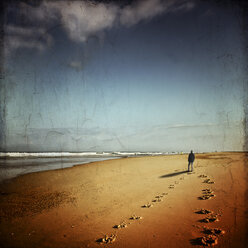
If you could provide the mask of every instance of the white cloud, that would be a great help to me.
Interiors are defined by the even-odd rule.
[[[5,48],[7,53],[11,52],[13,50],[20,48],[33,48],[38,50],[41,51],[51,45],[53,41],[52,36],[47,33],[45,28],[29,27],[20,27],[12,25],[6,25],[5,28]]]
[[[192,1],[174,0],[169,0],[165,1],[161,0],[140,0],[135,2],[131,5],[125,7],[121,12],[120,16],[120,20],[121,24],[128,26],[134,25],[135,24],[143,20],[150,19],[158,15],[163,13],[163,14],[171,12],[183,11],[187,11],[194,7],[194,3]]]
[[[53,37],[46,32],[59,25],[62,26],[70,39],[75,42],[85,42],[91,35],[103,37],[103,32],[117,25],[132,26],[143,20],[148,20],[158,15],[172,12],[187,11],[194,7],[193,1],[177,0],[138,0],[129,5],[122,7],[117,5],[113,2],[105,3],[100,3],[89,1],[50,1],[46,0],[36,7],[23,3],[18,4],[9,8],[11,16],[16,15],[16,19],[19,26],[13,24],[5,26],[6,32],[6,37],[8,45],[7,48],[11,50],[23,47],[26,48],[34,48],[41,51],[51,44]],[[39,29],[33,25],[38,25]]]
[[[103,30],[110,28],[114,25],[118,10],[118,7],[112,4],[104,4],[100,3],[94,5],[87,2],[75,1],[69,6],[65,6],[66,2],[62,4],[58,2],[48,4],[52,7],[56,9],[60,12],[63,25],[72,41],[81,42],[86,41],[89,36],[97,33]]]
[[[144,19],[152,18],[153,17],[163,12],[165,8],[165,5],[159,0],[142,0],[144,1],[133,2],[135,3],[131,5],[126,7],[122,10],[120,17],[120,20],[121,24],[129,26],[133,25]]]
[[[48,6],[46,1],[44,1],[38,6],[32,6],[27,4],[23,2],[21,2],[17,10],[15,11],[17,11],[16,15],[20,18],[22,18],[25,20],[21,20],[28,23],[34,23],[39,24],[43,26],[47,25],[52,22],[50,21],[56,22],[56,21],[58,18],[58,13],[54,11]],[[62,3],[63,1],[59,2]]]

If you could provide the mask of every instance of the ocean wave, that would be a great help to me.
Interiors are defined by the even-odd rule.
[[[108,153],[102,152],[104,153],[92,152],[81,152],[77,153],[71,152],[33,152],[1,152],[0,155],[0,157],[76,157],[101,156],[111,156],[112,154],[113,153]]]
[[[155,152],[123,152],[117,151],[119,152],[0,152],[0,157],[11,157],[15,158],[26,157],[88,157],[92,156],[96,157],[115,156],[143,156],[148,155],[152,156],[159,155],[167,154],[169,153]]]

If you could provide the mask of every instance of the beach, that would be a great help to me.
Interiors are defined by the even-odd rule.
[[[33,173],[19,176],[1,184],[0,189],[1,194],[0,209],[0,247],[51,247],[55,248],[72,247],[130,247],[199,247],[203,246],[204,237],[215,236],[216,247],[247,247],[248,238],[247,231],[247,181],[248,177],[247,162],[247,153],[231,152],[217,153],[196,154],[193,173],[187,172],[187,154],[177,155],[150,156],[115,159],[74,166],[75,167]],[[199,213],[203,210],[209,210],[211,213]],[[214,228],[218,228],[219,233],[214,233]]]

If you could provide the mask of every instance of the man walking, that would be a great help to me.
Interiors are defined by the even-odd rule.
[[[193,172],[193,163],[195,159],[195,156],[192,150],[191,151],[191,152],[188,157],[188,170],[190,173],[190,164],[191,166],[191,172]]]

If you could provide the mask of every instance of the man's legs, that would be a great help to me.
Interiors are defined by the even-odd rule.
[[[189,171],[193,172],[193,162],[189,162],[188,165],[188,171],[191,172]],[[191,171],[190,169],[191,166]]]

